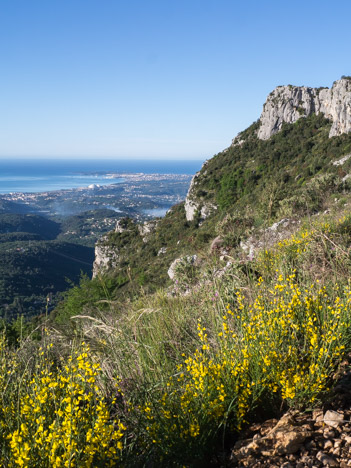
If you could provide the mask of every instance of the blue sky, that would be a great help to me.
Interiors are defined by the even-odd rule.
[[[258,118],[267,95],[276,85],[289,84],[316,86],[329,86],[342,75],[351,75],[350,0],[329,1],[299,0],[293,2],[252,0],[173,1],[63,0],[4,0],[0,6],[0,157],[81,157],[169,159],[206,159],[228,146],[234,136]]]

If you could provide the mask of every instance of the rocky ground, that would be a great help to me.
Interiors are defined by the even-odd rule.
[[[249,427],[241,439],[237,441],[231,453],[229,462],[227,466],[234,467],[250,467],[254,468],[265,467],[289,468],[339,467],[343,468],[351,467],[351,376],[349,371],[342,377],[329,400],[323,407],[306,412],[290,411],[284,414],[279,420],[271,419],[259,424],[254,424]]]

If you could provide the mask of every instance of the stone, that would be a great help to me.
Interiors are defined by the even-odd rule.
[[[291,430],[288,432],[282,431],[275,434],[276,441],[274,445],[275,453],[280,455],[285,454],[291,454],[297,452],[301,447],[306,438],[309,434],[305,432],[300,431],[296,430]]]
[[[147,243],[151,237],[155,230],[158,224],[158,220],[153,220],[151,221],[147,221],[142,224],[138,225],[138,229],[140,236],[141,236],[144,243]]]
[[[339,448],[334,448],[336,449],[332,450],[331,454],[332,452],[332,456],[333,455],[337,457],[339,457],[341,454],[341,449]]]
[[[104,236],[96,243],[95,248],[95,259],[93,265],[93,278],[94,278],[101,274],[110,269],[116,268],[120,260],[120,255],[117,249],[112,247],[107,243],[108,237]]]
[[[157,255],[158,256],[165,254],[167,251],[167,247],[161,247],[158,252]]]
[[[315,88],[291,86],[279,86],[272,91],[268,97],[264,105],[260,120],[261,125],[258,131],[258,138],[265,140],[270,138],[274,134],[281,130],[283,123],[293,123],[302,117],[306,117],[314,113],[318,114],[323,113],[327,119],[332,120],[332,126],[329,135],[330,137],[350,132],[351,130],[351,80],[343,78],[334,82],[332,88]]]
[[[331,438],[335,438],[335,431],[328,426],[324,429],[323,434],[324,438],[328,439]]]
[[[175,259],[171,264],[168,270],[168,275],[171,280],[176,280],[177,272],[178,267],[184,262],[189,264],[190,265],[194,265],[198,262],[197,261],[198,258],[196,254],[191,256],[186,256]]]
[[[214,203],[206,201],[196,195],[196,186],[198,182],[198,179],[201,175],[206,173],[205,169],[208,163],[206,160],[202,167],[201,171],[197,172],[193,177],[191,181],[187,195],[184,204],[184,208],[187,221],[193,221],[197,212],[200,216],[200,220],[204,220],[219,208]]]
[[[323,420],[326,425],[336,428],[343,422],[344,418],[344,414],[336,411],[328,410],[325,414]]]
[[[312,412],[312,419],[316,421],[317,422],[319,422],[323,420],[323,410],[321,409],[317,409]]]
[[[320,461],[321,461],[324,466],[334,467],[338,467],[339,466],[339,462],[337,461],[332,457],[320,451],[320,452],[317,453],[316,458]]]
[[[326,440],[324,444],[324,449],[328,450],[334,447],[334,445],[332,441],[330,440]]]

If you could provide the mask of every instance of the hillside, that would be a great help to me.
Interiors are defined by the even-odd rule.
[[[163,219],[151,227],[152,233],[145,236],[143,232],[144,228],[130,222],[128,228],[110,233],[99,241],[96,250],[100,258],[101,273],[110,277],[125,278],[124,289],[137,289],[141,285],[149,291],[171,284],[168,271],[173,262],[180,258],[197,254],[197,264],[208,256],[211,242],[217,237],[216,245],[232,256],[243,255],[240,243],[251,235],[284,218],[297,219],[302,216],[312,215],[325,210],[332,205],[343,206],[350,188],[348,175],[351,171],[351,158],[345,157],[351,154],[351,134],[329,138],[331,123],[321,115],[311,115],[292,124],[285,124],[280,132],[267,140],[260,140],[257,136],[258,121],[241,134],[240,138],[244,140],[240,145],[235,144],[206,162],[203,168],[194,178],[186,201],[172,208]],[[115,267],[108,269],[110,260]],[[191,267],[193,275],[196,269]]]
[[[50,308],[57,303],[59,293],[66,290],[74,284],[78,283],[82,274],[91,275],[94,256],[94,242],[99,234],[108,230],[115,224],[116,214],[110,210],[99,210],[97,213],[93,211],[55,221],[36,214],[0,213],[0,316],[10,321],[21,315],[28,317],[45,313],[47,298],[50,294]]]
[[[326,91],[289,86],[279,87],[269,95],[260,119],[234,139],[232,145],[206,162],[194,177],[185,202],[174,206],[163,219],[141,224],[127,218],[118,220],[115,230],[102,237],[96,246],[93,280],[86,278],[66,293],[62,302],[31,334],[10,330],[19,338],[17,347],[7,345],[4,337],[0,357],[1,375],[11,376],[0,381],[3,400],[0,430],[2,463],[28,461],[28,466],[61,466],[73,462],[73,466],[181,467],[348,466],[350,458],[350,422],[351,290],[350,279],[351,257],[351,191],[350,78],[344,77]]]

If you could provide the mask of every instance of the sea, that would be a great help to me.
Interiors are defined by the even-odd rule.
[[[50,159],[0,159],[0,194],[17,193],[34,193],[87,187],[93,184],[98,185],[108,185],[123,182],[123,175],[139,173],[150,174],[186,174],[191,175],[199,171],[202,165],[202,161],[196,160],[169,160],[165,161],[159,160],[106,160],[97,158],[84,160]]]

